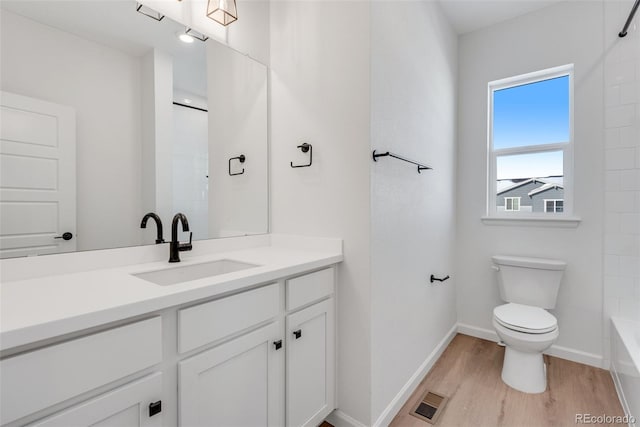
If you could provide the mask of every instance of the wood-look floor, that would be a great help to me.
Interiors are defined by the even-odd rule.
[[[545,356],[548,374],[548,387],[546,392],[539,394],[528,394],[519,392],[505,385],[500,378],[504,349],[495,343],[459,334],[453,340],[411,397],[391,423],[392,427],[429,427],[429,424],[409,414],[419,398],[428,390],[445,394],[450,398],[436,425],[443,427],[456,426],[467,427],[471,426],[508,427],[576,426],[575,413],[586,413],[594,415],[623,415],[609,371],[553,357]]]

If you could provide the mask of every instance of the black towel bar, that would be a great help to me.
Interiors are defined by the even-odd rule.
[[[312,157],[312,145],[307,143],[302,144],[296,147],[300,149],[304,153],[310,152],[309,153],[309,163],[307,164],[298,165],[294,165],[293,162],[290,162],[291,167],[294,168],[302,168],[311,166],[313,158]]]
[[[377,157],[384,157],[388,156],[416,165],[418,173],[421,173],[422,170],[431,170],[432,168],[415,161],[411,160],[390,152],[376,153],[376,150],[373,150],[372,158],[373,157],[373,162],[377,162]]]
[[[231,170],[231,161],[233,160],[237,160],[241,163],[244,163],[246,159],[245,155],[241,154],[240,156],[229,158],[228,163],[228,172],[229,176],[234,176],[244,174],[245,170],[244,167],[241,172],[236,173],[232,173]]]

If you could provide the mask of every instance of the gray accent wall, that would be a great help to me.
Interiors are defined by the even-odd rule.
[[[544,212],[544,199],[564,199],[564,188],[556,188],[552,187],[552,188],[536,194],[531,197],[533,208],[533,212]]]
[[[499,210],[503,210],[505,203],[504,201],[505,197],[520,197],[520,211],[544,212],[544,199],[564,199],[564,192],[563,188],[552,188],[536,194],[531,197],[528,194],[532,191],[546,184],[540,181],[532,181],[532,182],[519,186],[504,192],[497,195],[496,202]]]

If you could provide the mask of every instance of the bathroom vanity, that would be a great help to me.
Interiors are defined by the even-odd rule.
[[[266,235],[194,242],[194,249],[178,264],[166,263],[167,245],[162,245],[2,261],[3,274],[0,327],[1,425],[70,426],[90,425],[145,426],[225,426],[229,425],[316,426],[335,408],[335,265],[342,261],[341,241]],[[36,276],[24,268],[29,265],[39,272]],[[80,267],[70,267],[72,257]],[[47,267],[52,274],[42,276]]]

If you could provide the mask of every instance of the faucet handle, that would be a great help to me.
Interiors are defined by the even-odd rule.
[[[189,237],[189,242],[187,243],[179,243],[178,246],[178,250],[181,251],[191,251],[192,249],[192,232],[190,232]]]

